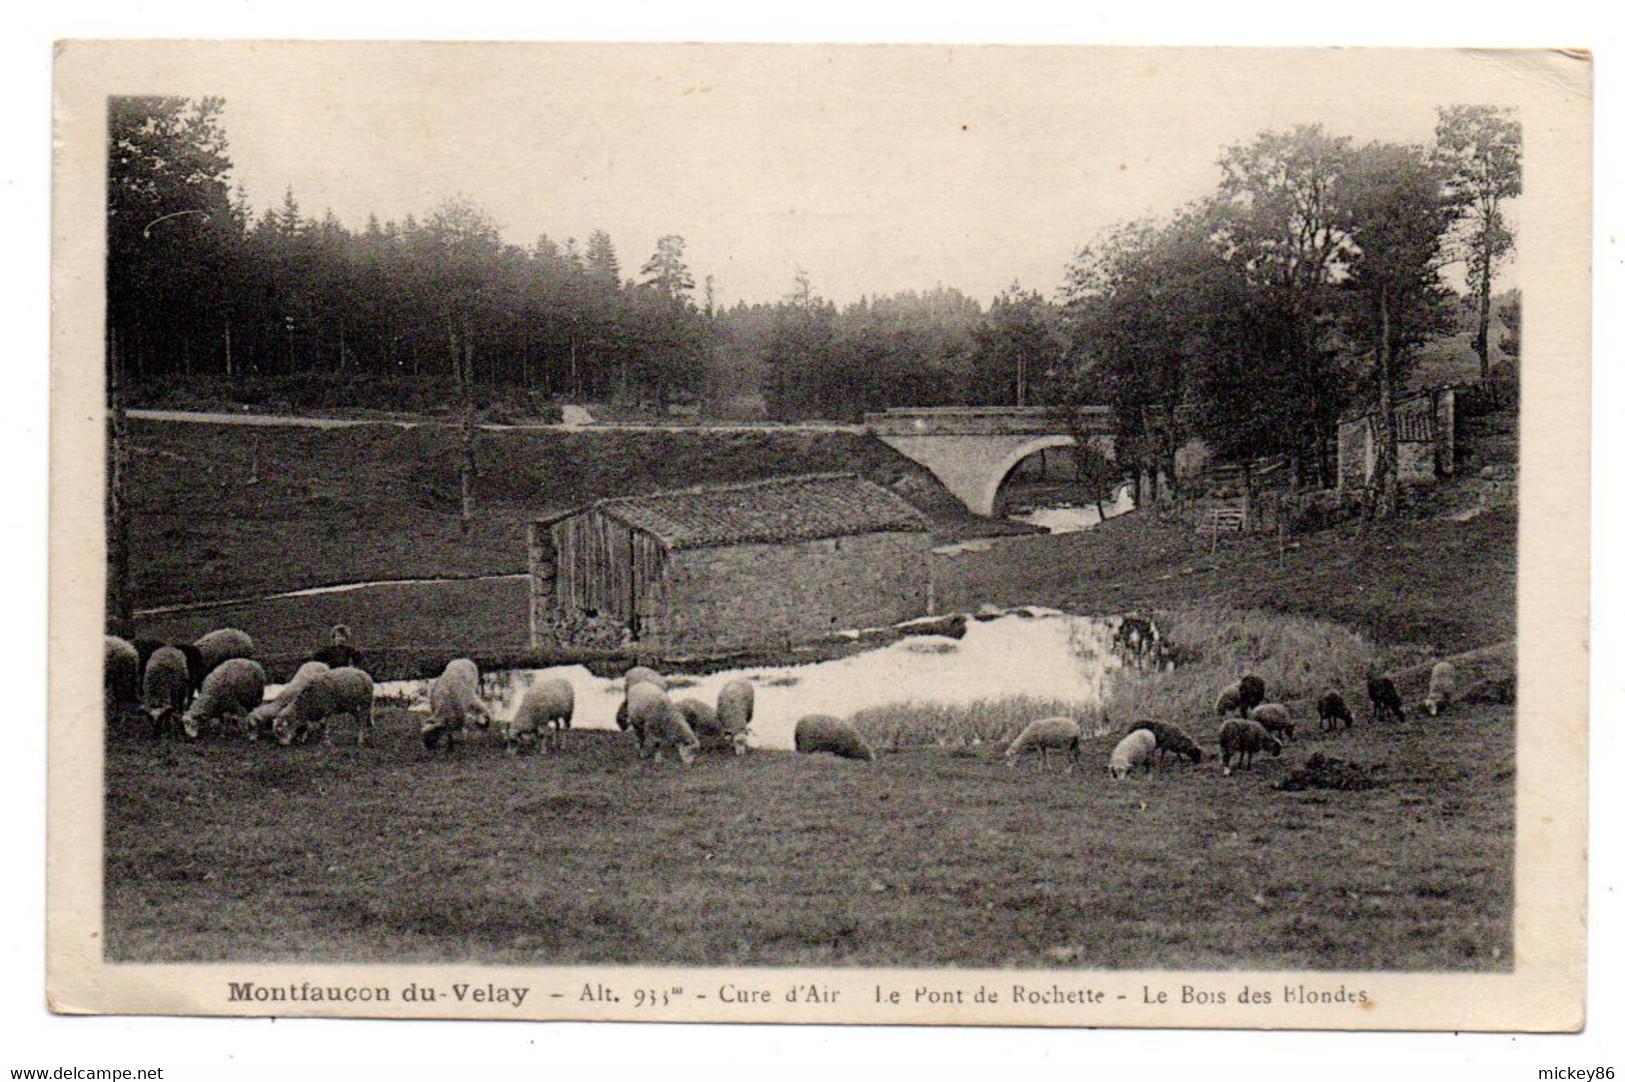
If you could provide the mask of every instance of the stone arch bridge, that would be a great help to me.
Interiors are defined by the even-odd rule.
[[[990,517],[994,513],[999,488],[1011,471],[1026,457],[1045,448],[1074,445],[1074,438],[1046,407],[948,407],[893,409],[865,416],[865,430],[930,471],[973,512]],[[1106,438],[1109,454],[1112,420],[1109,406],[1084,407],[1086,430]]]

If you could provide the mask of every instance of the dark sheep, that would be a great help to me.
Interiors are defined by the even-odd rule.
[[[1405,718],[1401,699],[1393,681],[1385,676],[1370,676],[1367,681],[1367,689],[1372,708],[1373,722],[1379,722],[1391,715],[1403,724]]]
[[[1157,756],[1159,760],[1169,754],[1186,759],[1193,764],[1200,764],[1203,757],[1203,750],[1189,735],[1186,731],[1175,725],[1152,720],[1142,720],[1134,724],[1133,730],[1142,729],[1151,732],[1155,740]]]
[[[1254,755],[1261,751],[1267,751],[1278,758],[1282,752],[1282,743],[1267,732],[1259,722],[1248,719],[1231,719],[1226,721],[1220,732],[1221,757],[1224,775],[1230,775],[1232,758],[1237,760],[1238,766],[1245,766],[1250,768]]]
[[[1348,706],[1343,697],[1336,690],[1329,690],[1318,700],[1317,709],[1322,730],[1334,730],[1340,725],[1346,729],[1352,729],[1354,722]]]
[[[1266,694],[1265,684],[1262,679],[1252,674],[1248,674],[1241,677],[1238,683],[1241,694],[1241,708],[1244,715],[1260,704],[1264,702]]]
[[[319,662],[327,665],[331,668],[362,668],[363,654],[349,644],[330,644],[313,652],[306,660]]]

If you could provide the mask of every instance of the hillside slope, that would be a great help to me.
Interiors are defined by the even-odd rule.
[[[476,519],[466,535],[459,524],[459,444],[452,428],[373,425],[328,429],[131,422],[132,561],[138,606],[254,595],[317,585],[383,579],[487,575],[524,571],[524,523],[542,515],[598,499],[688,486],[812,472],[852,471],[893,489],[932,519],[938,538],[951,539],[1028,529],[973,517],[930,473],[873,438],[839,432],[705,431],[482,431],[477,451]]]

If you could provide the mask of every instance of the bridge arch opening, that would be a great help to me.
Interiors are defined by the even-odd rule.
[[[1008,454],[990,471],[984,488],[972,510],[992,517],[997,511],[998,494],[1009,476],[1026,458],[1049,448],[1074,446],[1076,441],[1069,435],[1054,434],[1035,437]]]

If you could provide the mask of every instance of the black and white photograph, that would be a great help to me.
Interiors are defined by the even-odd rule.
[[[57,52],[56,294],[53,522],[52,1002],[70,1013],[1571,1031],[1584,1018],[1591,64],[1583,52],[947,46],[66,41]]]

